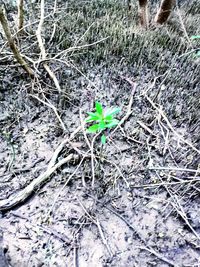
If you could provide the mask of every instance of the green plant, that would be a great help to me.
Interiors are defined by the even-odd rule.
[[[102,132],[107,129],[111,128],[119,124],[119,120],[115,119],[114,117],[120,110],[121,109],[117,107],[113,108],[110,108],[103,110],[103,107],[101,103],[97,102],[95,102],[95,107],[96,111],[94,112],[87,112],[88,116],[85,121],[87,123],[95,122],[95,124],[91,125],[87,130],[88,133],[95,133]],[[106,136],[103,134],[102,133],[101,139],[101,143],[104,144],[106,143]]]
[[[196,39],[200,39],[200,35],[195,35],[190,37],[192,38],[190,39],[195,40]],[[198,52],[197,50],[196,56],[199,57],[200,57],[200,49]]]
[[[194,39],[200,39],[200,35],[193,35],[195,36],[191,36],[192,41]]]

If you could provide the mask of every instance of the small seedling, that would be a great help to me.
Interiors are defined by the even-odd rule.
[[[117,126],[119,122],[120,121],[114,118],[114,117],[119,111],[120,113],[120,108],[116,107],[114,108],[110,108],[103,110],[102,104],[98,102],[96,102],[95,105],[96,112],[87,112],[89,116],[87,117],[85,121],[86,123],[95,122],[95,124],[94,124],[88,128],[87,127],[87,132],[90,133],[95,133],[102,132],[107,129],[112,128],[115,126]],[[106,136],[103,134],[102,133],[101,139],[101,143],[104,144],[106,143]]]

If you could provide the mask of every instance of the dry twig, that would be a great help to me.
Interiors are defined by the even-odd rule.
[[[19,33],[21,33],[23,29],[24,23],[24,15],[23,4],[24,4],[23,0],[18,0],[18,27]]]
[[[174,171],[185,172],[189,172],[196,173],[196,174],[200,173],[200,170],[196,169],[198,170],[192,169],[183,168],[171,167],[162,167],[150,166],[149,169],[152,170],[159,170]]]
[[[57,194],[54,199],[50,209],[48,211],[47,215],[46,215],[44,220],[45,222],[48,218],[48,217],[52,212],[61,193],[73,177],[80,167],[83,162],[85,158],[86,157],[83,157],[75,170],[69,177],[62,187]]]
[[[55,106],[53,104],[52,105],[48,99],[46,100],[50,103],[48,103],[44,101],[38,97],[34,95],[30,94],[28,95],[36,99],[40,102],[49,107],[53,110],[55,114],[58,119],[58,120],[60,123],[64,132],[66,132],[66,128],[62,120],[61,119],[60,115],[59,115],[57,110]]]
[[[193,144],[186,140],[179,134],[175,131],[173,127],[169,121],[167,117],[164,113],[162,109],[157,107],[155,103],[145,94],[144,97],[145,95],[145,97],[155,110],[159,113],[166,123],[169,128],[174,134],[177,138],[187,145],[199,154],[200,154],[200,152],[196,147],[195,148]]]
[[[103,206],[108,210],[114,214],[124,222],[137,236],[142,242],[145,245],[146,245],[146,241],[140,234],[135,227],[126,220],[122,215],[117,212],[112,208],[108,207],[106,204],[95,198],[92,195],[88,194],[87,195],[99,203]],[[170,265],[176,267],[180,267],[174,263],[166,258],[149,246],[140,246],[139,248],[142,249],[144,249],[155,255],[158,258],[164,262],[168,263]]]
[[[139,246],[138,248],[142,250],[143,250],[147,251],[155,256],[162,261],[169,264],[170,266],[179,267],[180,267],[180,266],[169,260],[165,257],[163,256],[162,255],[151,248],[150,248],[143,246]]]
[[[127,81],[131,86],[131,95],[127,109],[127,111],[125,115],[121,120],[117,126],[115,128],[110,134],[109,137],[113,135],[117,130],[129,117],[132,113],[132,110],[133,98],[135,94],[137,84],[131,80],[131,79],[127,77],[121,76],[121,79],[123,79]]]
[[[101,237],[103,243],[108,251],[111,257],[112,255],[113,257],[113,254],[110,247],[109,246],[107,241],[105,237],[100,223],[99,220],[90,215],[90,214],[85,207],[81,202],[80,200],[79,202],[82,208],[87,216],[97,227],[99,231],[99,233]]]

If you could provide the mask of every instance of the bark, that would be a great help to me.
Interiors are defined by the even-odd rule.
[[[175,4],[175,0],[162,0],[160,7],[155,17],[155,22],[161,24],[165,23],[167,20],[170,14],[172,9]]]

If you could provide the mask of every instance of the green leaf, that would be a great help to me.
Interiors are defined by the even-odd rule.
[[[85,120],[86,122],[97,121],[101,120],[102,118],[100,117],[102,116],[97,113],[98,112],[93,113],[95,112],[87,112],[88,116],[89,115]]]
[[[90,116],[86,118],[85,121],[86,123],[94,121],[96,121],[95,117],[92,117]]]
[[[116,107],[117,108],[110,108],[105,111],[105,116],[104,114],[105,117],[110,116],[112,116],[120,112],[121,109]]]
[[[85,121],[86,122],[99,121],[99,117],[97,116],[90,116],[86,118]]]
[[[106,137],[107,136],[103,135],[101,137],[101,143],[104,145],[106,142]]]
[[[99,114],[96,112],[87,112],[88,115],[93,116],[97,116]]]
[[[103,113],[103,108],[101,103],[97,102],[95,104],[96,112],[97,110],[98,114],[102,115]]]
[[[117,125],[118,125],[119,121],[120,120],[115,119],[114,120],[107,124],[106,123],[106,128],[111,128]]]
[[[200,39],[200,35],[193,35],[195,36],[191,36],[192,41],[193,40],[196,39]]]
[[[106,129],[106,123],[104,121],[100,121],[99,125],[99,129],[102,130]]]
[[[200,52],[199,50],[196,54],[197,57],[200,57]]]
[[[91,126],[87,129],[88,134],[89,133],[96,133],[99,129],[99,124],[95,124]]]
[[[112,121],[113,120],[113,116],[111,115],[107,115],[109,116],[104,117],[104,121]]]

